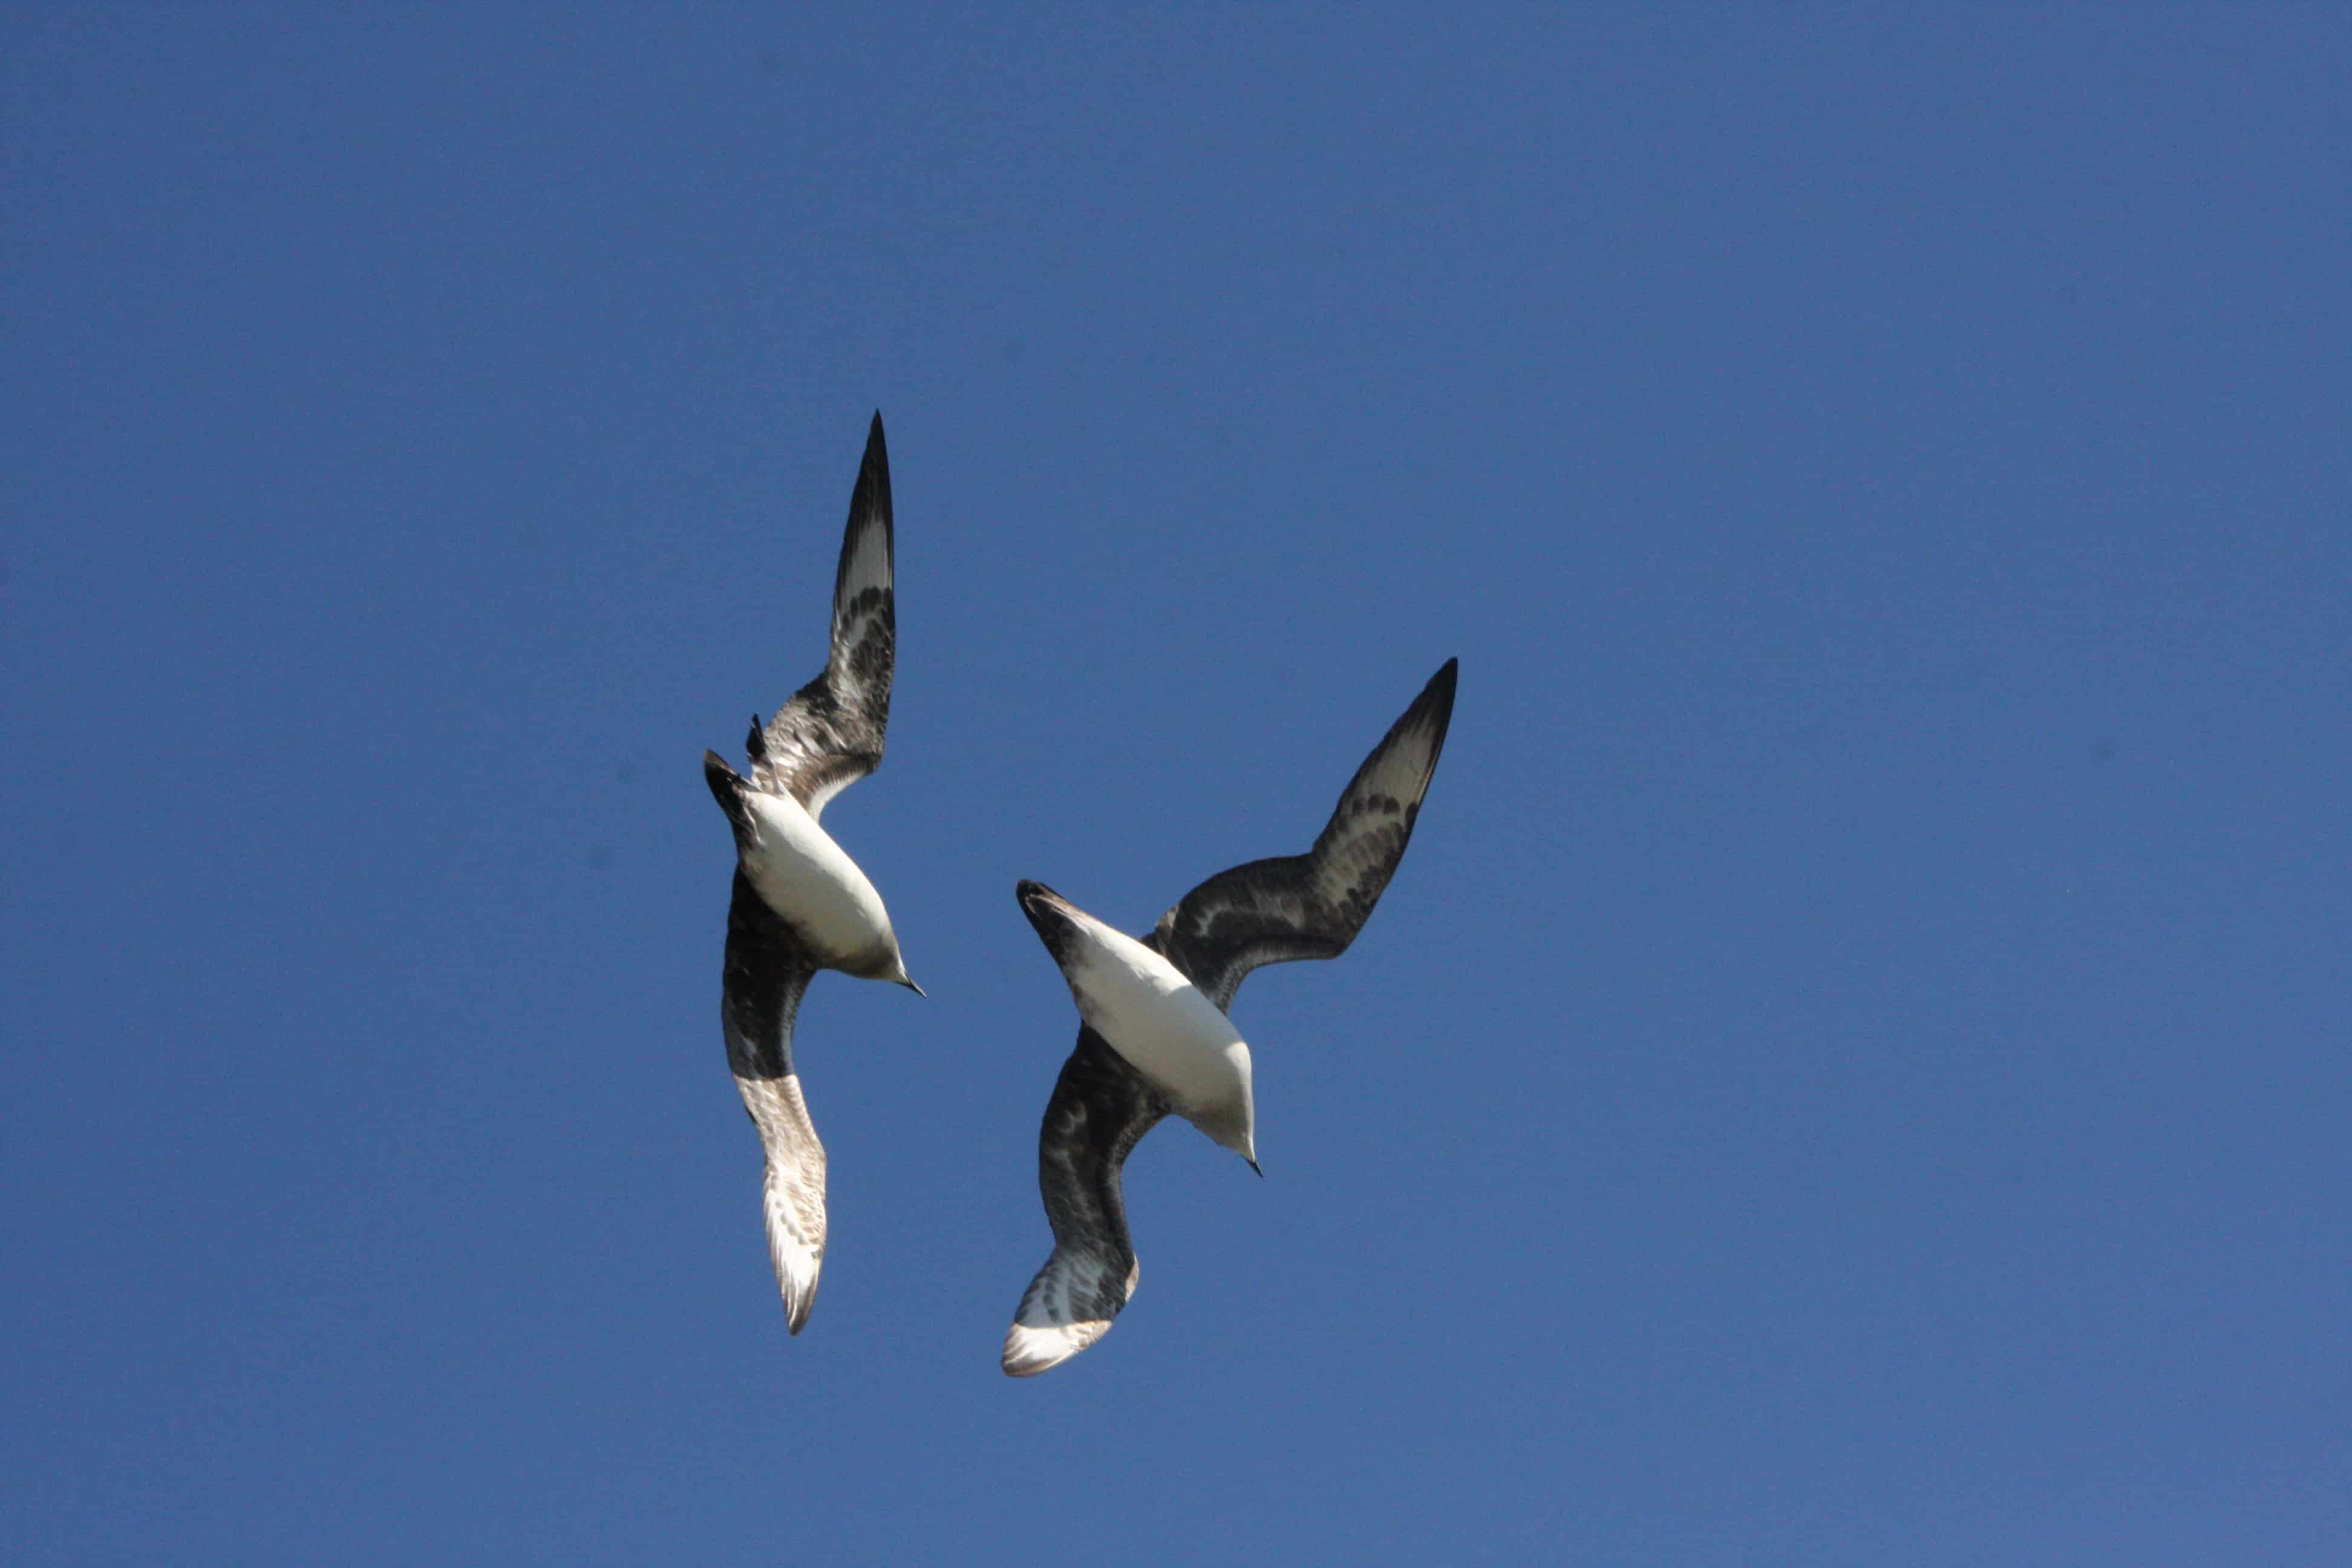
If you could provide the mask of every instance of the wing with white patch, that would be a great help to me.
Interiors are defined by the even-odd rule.
[[[749,743],[756,785],[771,791],[789,790],[814,817],[838,790],[875,771],[883,754],[895,665],[894,533],[890,486],[882,421],[876,414],[849,510],[835,587],[829,659],[824,671],[785,703],[762,729],[755,720]]]
[[[1060,1363],[1101,1338],[1135,1290],[1140,1270],[1126,1226],[1121,1189],[1122,1163],[1143,1135],[1171,1111],[1168,1102],[1091,1028],[1086,1028],[1060,1073],[1040,1129],[1039,1186],[1055,1241],[1055,1250],[1026,1289],[1004,1342],[1001,1365],[1008,1376],[1033,1376]]]
[[[1306,855],[1262,859],[1223,871],[1195,888],[1164,915],[1153,933],[1158,946],[1221,1009],[1228,1009],[1242,979],[1266,963],[1336,957],[1353,942],[1402,859],[1447,732],[1455,692],[1457,661],[1449,659],[1361,764],[1313,847]]]
[[[826,1238],[824,1152],[811,1123],[798,1078],[789,1074],[777,1079],[737,1079],[737,1087],[761,1138],[766,1159],[763,1184],[763,1211],[770,1254],[792,1335],[800,1332],[811,1312],[818,1286]]]
[[[769,1247],[792,1334],[802,1331],[814,1303],[825,1245],[825,1154],[811,1122],[790,1047],[796,1013],[815,967],[786,923],[772,912],[739,868],[734,878],[725,954],[722,1021],[730,1064],[743,1102],[760,1134],[765,1158],[763,1208]]]

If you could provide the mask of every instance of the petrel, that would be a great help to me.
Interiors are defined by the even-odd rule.
[[[1264,963],[1339,956],[1360,931],[1402,857],[1447,731],[1455,692],[1457,661],[1449,658],[1359,768],[1321,833],[1307,854],[1254,861],[1222,872],[1193,889],[1141,939],[1129,938],[1034,880],[1018,883],[1017,899],[1069,984],[1083,1025],[1045,1110],[1039,1142],[1039,1186],[1056,1246],[1025,1292],[1003,1348],[1002,1369],[1011,1376],[1031,1376],[1058,1364],[1101,1338],[1135,1290],[1140,1271],[1123,1213],[1121,1166],[1139,1141],[1167,1114],[1181,1116],[1256,1168],[1250,1049],[1226,1015],[1241,981]]]
[[[747,779],[713,751],[704,754],[706,778],[732,830],[738,852],[725,945],[721,1019],[730,1068],[765,1152],[764,1208],[769,1247],[792,1334],[800,1332],[813,1306],[825,1245],[825,1155],[810,1120],[792,1052],[793,1025],[814,973],[829,969],[913,988],[883,900],[866,877],[819,824],[823,808],[842,788],[875,771],[883,753],[895,660],[892,506],[882,420],[876,413],[853,494],[834,588],[829,659],[822,674],[797,691],[763,727],[755,713],[745,745],[752,765]]]

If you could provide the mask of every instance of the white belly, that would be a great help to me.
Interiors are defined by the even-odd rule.
[[[1229,1019],[1160,953],[1090,918],[1066,973],[1082,1017],[1129,1064],[1150,1079],[1187,1112],[1251,1103],[1251,1059],[1248,1047]]]
[[[743,871],[763,900],[825,960],[854,961],[895,951],[895,937],[882,900],[864,873],[805,810],[789,795],[746,791],[745,800],[758,826],[758,842],[741,850]]]

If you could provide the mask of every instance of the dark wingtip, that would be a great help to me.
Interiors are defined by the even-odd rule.
[[[1254,1171],[1262,1180],[1265,1174],[1257,1161],[1253,1158],[1246,1161]]]
[[[1442,693],[1442,699],[1450,710],[1457,682],[1459,659],[1450,657],[1424,687],[1424,696]]]
[[[874,416],[852,496],[845,535],[841,569],[846,570],[862,521],[870,515],[878,519],[887,534],[894,535],[890,478],[882,422],[877,409]],[[835,592],[838,598],[843,584],[837,572]]]
[[[908,978],[899,982],[904,987],[913,991],[919,996],[927,998],[927,993],[918,984]]]
[[[1430,763],[1433,772],[1445,740],[1454,703],[1458,672],[1458,657],[1449,658],[1430,679],[1399,724],[1427,715],[1434,730]]]
[[[895,532],[892,512],[891,485],[882,422],[877,409],[870,425],[868,437],[850,500],[834,586],[837,636],[848,574],[862,533],[870,523],[879,522],[885,544],[885,587],[895,575]]]
[[[746,753],[756,762],[766,755],[766,745],[763,724],[759,714],[755,712],[751,719],[750,728],[745,743]]]

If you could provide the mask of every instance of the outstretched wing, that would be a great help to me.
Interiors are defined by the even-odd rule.
[[[1307,854],[1254,861],[1224,871],[1196,887],[1162,917],[1154,933],[1160,949],[1221,1009],[1228,1009],[1241,981],[1260,965],[1285,961],[1335,958],[1353,942],[1402,859],[1446,734],[1454,698],[1458,660],[1448,659],[1360,767],[1322,832]]]
[[[816,966],[786,923],[772,912],[739,868],[734,878],[725,953],[722,1022],[731,1072],[747,1110],[759,1131],[765,1156],[763,1206],[769,1247],[792,1334],[799,1333],[814,1303],[825,1245],[825,1154],[813,1126],[792,1060],[791,1041],[796,1013]]]
[[[758,788],[790,792],[814,817],[841,788],[875,771],[883,753],[895,664],[894,544],[890,488],[882,421],[876,414],[849,510],[835,587],[829,660],[824,673],[799,690],[763,728],[755,721],[749,744]]]
[[[1142,1136],[1171,1110],[1167,1100],[1091,1028],[1084,1028],[1057,1080],[1044,1118],[1039,1144],[1039,1187],[1055,1240],[1055,1251],[1026,1289],[1003,1345],[1002,1365],[1008,1376],[1033,1376],[1058,1364],[1100,1339],[1136,1289],[1139,1269],[1125,1221],[1121,1186],[1122,1163]]]

